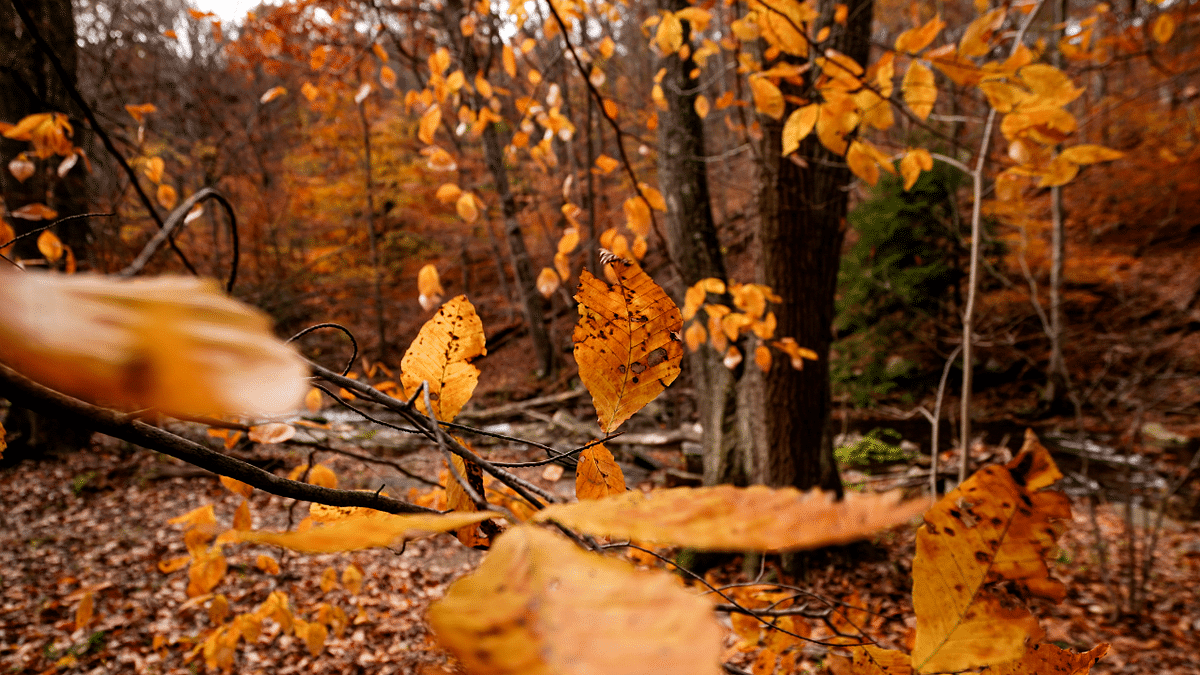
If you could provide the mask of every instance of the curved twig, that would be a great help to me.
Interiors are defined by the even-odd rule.
[[[341,374],[343,376],[347,374],[353,366],[354,361],[358,355],[358,345],[356,340],[351,331],[345,327],[339,324],[331,322],[324,322],[304,329],[284,342],[290,343],[316,330],[324,328],[334,328],[341,331],[348,337],[352,344],[352,354]]]
[[[208,187],[197,191],[171,212],[165,223],[160,225],[160,229],[144,247],[135,260],[118,273],[118,277],[132,277],[140,272],[165,241],[170,241],[175,231],[185,225],[187,215],[197,204],[210,199],[217,201],[225,210],[230,222],[232,256],[230,274],[225,286],[226,293],[231,292],[236,279],[240,256],[238,229],[235,212],[229,201],[215,189]]]

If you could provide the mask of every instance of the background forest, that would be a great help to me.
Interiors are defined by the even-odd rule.
[[[296,0],[222,18],[200,0],[0,0],[0,253],[28,269],[126,276],[180,274],[215,278],[231,296],[267,314],[306,358],[338,372],[317,371],[327,388],[308,390],[306,419],[267,429],[256,419],[175,416],[178,435],[282,476],[330,489],[387,487],[392,500],[338,505],[477,511],[498,503],[524,519],[521,489],[338,408],[339,402],[390,409],[370,392],[418,402],[419,387],[402,378],[420,338],[463,294],[487,347],[471,355],[479,369],[461,409],[438,416],[502,436],[478,442],[495,462],[532,462],[548,455],[515,439],[582,447],[600,437],[612,448],[514,474],[552,494],[586,462],[600,467],[594,494],[570,484],[563,499],[624,493],[625,485],[821,488],[839,496],[902,489],[939,498],[984,465],[1004,466],[1035,428],[1065,477],[1076,515],[1058,513],[1065,539],[1036,550],[1068,584],[1064,606],[1024,592],[1041,609],[1046,643],[1087,653],[1112,643],[1096,672],[1198,672],[1188,658],[1200,644],[1200,10],[1190,1],[560,0],[522,3]],[[62,424],[2,382],[5,482],[41,496],[11,494],[0,660],[10,672],[163,672],[231,668],[239,602],[291,623],[287,601],[248,576],[279,574],[280,562],[228,563],[241,568],[240,590],[195,592],[203,505],[251,494],[213,475],[134,450],[138,442],[98,424]],[[955,672],[996,663],[920,665],[913,533],[891,531],[869,544],[804,555],[735,558],[673,539],[656,552],[723,588],[794,581],[845,610],[833,619],[808,614],[782,590],[731,591],[725,672],[904,672],[877,654],[840,663],[838,638],[867,634],[910,653],[919,672]],[[287,668],[333,672],[509,672],[475,664],[447,639],[451,663],[421,623],[430,596],[477,563],[496,533],[467,521],[413,544],[402,564],[370,551],[351,558],[282,556],[283,579],[326,605],[273,647],[253,647],[246,631],[235,671],[265,666],[289,653]],[[682,345],[682,377],[648,405],[625,419],[605,419],[581,347],[590,309],[588,280],[622,285],[604,250],[644,271],[681,315],[677,327],[648,320]],[[293,529],[295,500],[319,502],[317,493],[257,493],[255,526]],[[155,524],[93,537],[61,532],[120,517],[122,499],[138,498]],[[154,586],[99,569],[140,566],[160,580],[189,564],[190,577]],[[622,552],[638,565],[668,567],[653,552]],[[128,608],[115,589],[133,587],[148,595]],[[0,361],[38,379],[0,349]]]

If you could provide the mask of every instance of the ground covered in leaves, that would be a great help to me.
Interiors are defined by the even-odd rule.
[[[204,670],[202,655],[192,653],[212,626],[207,603],[188,602],[186,570],[163,573],[160,564],[185,553],[181,528],[167,521],[204,504],[215,503],[218,517],[229,520],[239,500],[212,477],[144,451],[132,451],[110,444],[91,451],[3,469],[0,498],[0,673],[189,673]],[[350,621],[341,635],[331,634],[318,655],[268,620],[257,643],[240,646],[234,671],[248,673],[410,673],[434,675],[456,672],[449,658],[435,646],[422,618],[430,602],[442,596],[448,584],[471,569],[482,556],[445,535],[411,543],[403,550],[302,557],[266,547],[229,547],[229,569],[217,590],[227,596],[234,612],[250,611],[276,589],[288,594],[297,617],[312,618],[321,602],[343,609]],[[1200,524],[1170,521],[1158,542],[1142,615],[1123,612],[1128,567],[1123,515],[1119,507],[1102,506],[1094,512],[1078,505],[1052,570],[1070,589],[1062,605],[1040,603],[1035,610],[1051,642],[1080,651],[1106,641],[1113,645],[1093,673],[1200,673],[1195,657],[1200,651]],[[782,583],[799,588],[816,615],[832,606],[827,616],[787,617],[792,631],[827,644],[794,641],[736,614],[722,620],[730,628],[725,659],[745,672],[826,672],[828,644],[863,629],[885,647],[909,649],[913,634],[910,586],[913,534],[901,528],[866,542],[821,553],[807,560],[808,574],[798,580],[781,573],[775,556],[756,566],[736,558],[717,561],[704,578],[743,605],[763,601],[747,583]],[[257,492],[252,498],[255,528],[281,528],[304,517],[306,509]],[[435,457],[425,452],[404,455],[405,467],[435,476]],[[364,583],[356,594],[339,581],[350,564],[363,571]],[[96,602],[86,627],[75,627],[80,600],[90,591]],[[304,450],[280,450],[281,472],[305,459]],[[255,565],[262,553],[277,559],[282,570],[273,575]],[[352,482],[370,483],[374,476],[356,475],[340,460],[333,465]],[[623,554],[648,565],[663,565],[650,556],[633,551]],[[1098,530],[1106,542],[1104,566],[1094,538]],[[545,471],[544,484],[571,480]]]

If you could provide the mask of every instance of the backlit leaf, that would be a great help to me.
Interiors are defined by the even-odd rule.
[[[273,557],[263,554],[259,554],[256,559],[255,567],[268,574],[274,575],[280,573],[280,567],[278,563]]]
[[[428,311],[437,305],[445,291],[441,285],[436,267],[432,264],[425,264],[418,273],[418,280],[419,302],[422,308]]]
[[[336,474],[326,466],[322,464],[318,464],[312,467],[306,480],[310,484],[333,489],[337,488],[338,482]]]
[[[80,630],[85,628],[90,624],[93,617],[94,603],[94,596],[92,592],[87,592],[83,594],[77,607],[74,619],[74,630]]]
[[[535,282],[535,286],[543,297],[549,298],[560,286],[560,277],[558,273],[555,269],[548,267],[543,267]]]
[[[819,107],[816,103],[800,107],[792,112],[785,123],[782,133],[782,154],[786,156],[797,150],[801,141],[811,133],[816,124],[819,111]]]
[[[1156,18],[1153,24],[1151,33],[1154,40],[1160,44],[1164,44],[1170,40],[1174,33],[1177,25],[1175,17],[1169,13],[1163,13]]]
[[[304,403],[306,409],[311,413],[317,413],[323,408],[323,400],[321,391],[315,388],[310,388],[308,392],[305,396]]]
[[[937,92],[932,71],[921,62],[914,60],[910,64],[902,82],[901,90],[905,102],[917,117],[923,120],[927,118],[932,110],[937,98]]]
[[[199,549],[195,552],[188,572],[189,582],[187,593],[189,597],[195,597],[211,592],[223,577],[227,569],[227,562],[221,551],[221,547],[218,545]]]
[[[170,185],[163,183],[158,186],[156,193],[156,201],[164,208],[169,210],[175,207],[178,198],[176,190]]]
[[[151,103],[145,103],[143,104],[127,104],[125,107],[126,111],[140,124],[143,120],[143,116],[157,111],[157,109],[155,105]]]
[[[445,183],[438,188],[435,194],[436,199],[441,202],[447,204],[454,203],[461,196],[462,191],[457,184],[451,183]]]
[[[663,15],[655,36],[655,42],[662,55],[667,56],[673,54],[679,50],[683,43],[682,24],[678,17],[672,13],[668,12]]]
[[[601,443],[588,448],[581,452],[576,470],[576,497],[580,500],[594,500],[611,495],[624,494],[626,487],[623,473],[613,456]]]
[[[380,82],[385,88],[393,89],[396,87],[397,77],[393,69],[385,65],[380,67],[379,78]]]
[[[639,187],[646,201],[652,209],[662,212],[668,211],[666,202],[660,191],[653,187],[643,182],[639,183]],[[646,237],[649,233],[641,235]]]
[[[966,57],[984,56],[990,49],[990,42],[995,31],[1003,25],[1006,14],[1006,9],[1002,7],[991,10],[975,19],[966,29],[959,43],[959,54]]]
[[[254,488],[243,482],[227,476],[220,476],[220,480],[221,484],[235,494],[247,499],[252,495]]]
[[[503,48],[502,55],[502,61],[503,69],[509,77],[515,79],[516,75],[516,67],[515,56],[512,47],[506,44]]]
[[[406,397],[413,397],[424,382],[428,382],[432,413],[439,420],[451,422],[469,399],[477,383],[479,369],[469,361],[486,354],[483,327],[474,307],[463,294],[444,304],[435,316],[426,322],[404,356],[401,365],[402,372],[401,381]],[[425,396],[416,396],[416,406],[425,413]]]
[[[921,172],[931,170],[933,165],[932,155],[924,148],[909,149],[901,161],[900,171],[904,181],[904,189],[909,191],[919,178]]]
[[[286,94],[287,92],[286,88],[281,86],[276,86],[264,92],[260,98],[260,104],[266,104]]]
[[[773,489],[761,485],[743,488],[725,485],[705,488],[677,488],[646,493],[635,491],[596,501],[551,505],[534,515],[535,522],[555,522],[588,534],[710,550],[753,550],[770,551],[808,549],[862,539],[880,530],[906,522],[929,507],[926,499],[901,502],[900,490],[884,494],[848,492],[843,501],[837,502],[833,493],[815,489],[804,493],[792,488]]]
[[[755,109],[759,112],[775,119],[781,119],[785,109],[785,103],[781,90],[767,78],[760,76],[750,76],[748,80],[753,97]]]
[[[707,601],[686,591],[668,573],[636,570],[628,563],[581,550],[562,537],[536,527],[518,526],[501,535],[476,572],[452,585],[444,598],[431,607],[427,617],[440,643],[453,652],[469,673],[492,675],[630,675],[653,672],[657,675],[718,675],[722,633]]]
[[[475,196],[469,192],[463,192],[455,202],[456,213],[467,223],[473,223],[479,218],[479,213]]]
[[[42,231],[38,237],[37,242],[37,248],[48,261],[52,262],[56,262],[63,256],[64,248],[61,241],[51,230],[47,229]]]
[[[1122,158],[1125,153],[1102,146],[1085,144],[1070,147],[1063,150],[1060,156],[1066,160],[1078,164],[1087,164],[1110,161]]]
[[[986,466],[936,504],[925,516],[925,525],[918,530],[916,554],[913,565],[913,600],[917,623],[913,665],[922,673],[958,671],[1005,663],[1023,656],[1027,640],[1038,631],[1037,623],[1028,610],[1002,589],[1001,582],[1013,582],[1032,595],[1059,601],[1065,596],[1065,586],[1050,577],[1044,558],[1071,517],[1069,501],[1062,493],[1039,490],[1062,476],[1032,431],[1027,431],[1024,448],[1007,466]]]
[[[698,95],[694,102],[694,109],[697,115],[702,119],[706,118],[710,110],[710,104],[708,98],[703,95]]]
[[[435,134],[441,121],[441,110],[439,105],[435,104],[428,109],[420,118],[418,132],[418,139],[428,145],[433,144]]]
[[[922,26],[904,31],[896,40],[894,44],[896,52],[915,54],[926,48],[931,43],[946,24],[939,15],[932,18]]]
[[[220,535],[219,542],[243,542],[267,544],[309,553],[330,553],[401,545],[405,541],[440,532],[450,531],[501,515],[493,512],[433,514],[411,514],[397,515],[375,512],[369,515],[352,516],[332,523],[315,525],[304,532],[286,532],[230,531]]]
[[[760,369],[764,373],[769,371],[772,363],[772,357],[769,348],[765,345],[759,344],[755,349],[755,356],[754,354],[755,363]]]
[[[636,235],[645,237],[649,235],[652,225],[650,208],[641,197],[635,196],[627,199],[624,203],[624,211],[626,218],[626,226]]]
[[[304,82],[301,88],[302,95],[310,102],[314,100],[320,93],[318,88],[310,82]]]
[[[350,593],[356,595],[361,592],[363,583],[363,576],[362,572],[357,565],[350,563],[343,571],[341,577],[342,583]]]
[[[283,415],[297,409],[308,389],[306,368],[298,353],[272,335],[268,316],[219,293],[214,282],[184,276],[127,280],[87,275],[59,276],[35,273],[15,274],[0,268],[0,360],[41,383],[77,397],[127,409],[151,409],[191,415],[251,414],[257,416]]]
[[[593,398],[602,433],[610,433],[664,390],[679,374],[683,348],[677,335],[682,326],[681,316],[673,301],[637,264],[617,259],[607,265],[615,275],[616,283],[611,286],[585,270],[581,272],[580,289],[576,296],[580,318],[574,332],[574,352],[580,376]]]
[[[600,173],[605,174],[612,172],[615,169],[620,166],[620,162],[614,158],[606,155],[600,155],[595,161],[596,166]]]
[[[980,671],[980,675],[1049,675],[1053,674],[1072,675],[1087,675],[1092,667],[1106,654],[1110,645],[1105,642],[1086,652],[1076,653],[1060,648],[1053,644],[1031,644],[1024,655],[1014,661],[986,668]]]
[[[23,152],[9,162],[8,167],[10,173],[21,183],[22,183],[35,173],[35,165],[27,159]]]
[[[43,220],[51,220],[57,217],[57,211],[46,206],[40,203],[31,203],[12,211],[9,215],[13,217],[32,221]]]
[[[873,187],[879,180],[879,168],[871,154],[865,150],[863,142],[857,140],[850,143],[846,156],[847,163],[851,171],[858,177]]]
[[[180,570],[187,566],[191,560],[191,555],[187,556],[180,556],[169,559],[160,560],[157,566],[160,572],[167,574]]]
[[[284,442],[294,437],[296,431],[294,427],[288,424],[282,423],[267,423],[267,424],[252,426],[248,434],[248,438],[256,443],[265,444],[276,444]]]
[[[152,182],[156,184],[160,183],[162,179],[165,167],[164,160],[160,157],[151,157],[143,163],[142,168],[144,175]]]

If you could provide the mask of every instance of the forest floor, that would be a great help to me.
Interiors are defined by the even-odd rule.
[[[213,627],[204,603],[188,602],[186,568],[164,574],[158,565],[185,553],[182,528],[167,521],[200,506],[214,503],[219,521],[228,523],[239,500],[211,476],[158,455],[103,441],[92,450],[2,469],[0,482],[0,673],[193,673],[203,669],[203,657],[193,651]],[[312,620],[321,602],[342,608],[351,620],[342,635],[331,635],[318,656],[268,621],[257,643],[240,645],[234,670],[240,673],[406,673],[440,675],[457,672],[451,659],[437,648],[424,622],[425,611],[453,580],[467,573],[483,556],[446,535],[412,542],[402,551],[379,550],[337,555],[299,556],[256,545],[228,547],[229,568],[215,592],[225,594],[234,613],[253,610],[273,589],[288,593],[296,616]],[[1079,503],[1052,565],[1052,574],[1066,583],[1068,594],[1063,604],[1038,603],[1034,608],[1049,641],[1081,652],[1105,641],[1112,645],[1093,673],[1197,674],[1200,649],[1200,522],[1168,519],[1157,543],[1141,614],[1122,612],[1127,583],[1129,538],[1121,505],[1103,504],[1093,511]],[[859,623],[884,646],[910,648],[913,635],[910,574],[914,536],[910,526],[883,533],[871,541],[823,552],[809,560],[807,574],[799,580],[781,574],[773,557],[747,578],[740,559],[727,560],[704,575],[717,586],[759,580],[795,584],[849,611],[861,607]],[[386,484],[399,490],[427,491],[388,469],[366,468],[343,457],[323,455],[347,488]],[[678,446],[646,447],[640,454],[663,468],[654,472],[627,464],[631,484],[659,484],[685,474]],[[251,499],[255,528],[280,528],[305,516],[306,508],[289,509],[290,501],[257,493]],[[438,462],[431,451],[393,446],[370,450],[426,475],[437,475]],[[724,658],[750,673],[769,672],[756,646],[741,644],[731,630]],[[309,448],[261,445],[253,456],[279,460],[280,472],[308,460]],[[322,578],[354,564],[366,580],[356,595],[339,582],[322,592]],[[796,672],[824,672],[825,645],[809,644],[799,653]],[[570,495],[572,477],[538,467],[525,477]],[[86,627],[76,629],[76,611],[85,592],[95,596],[94,615]],[[532,458],[531,451],[496,444],[485,451],[498,459]],[[511,434],[535,437],[551,433],[546,421],[527,426],[509,424]],[[277,558],[283,571],[270,575],[254,565],[260,553]],[[912,471],[900,465],[887,474],[902,482]],[[1106,545],[1107,565],[1101,565],[1096,533]],[[561,437],[570,422],[558,416],[556,433]],[[870,478],[848,471],[848,482]],[[375,436],[373,440],[387,446],[389,437]]]

